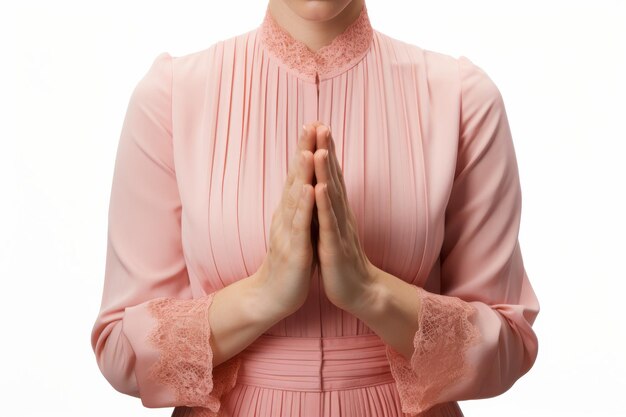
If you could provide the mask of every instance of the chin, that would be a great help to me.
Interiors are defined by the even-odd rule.
[[[354,0],[284,0],[293,11],[304,19],[315,21],[325,21],[333,19],[343,11]]]

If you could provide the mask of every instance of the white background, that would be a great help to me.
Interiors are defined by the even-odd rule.
[[[1,323],[0,390],[3,399],[0,414],[8,416],[170,416],[172,409],[145,409],[139,399],[116,392],[100,374],[90,343],[90,331],[99,309],[104,271],[107,209],[114,159],[122,122],[131,91],[161,51],[181,56],[260,25],[267,1],[116,1],[98,2],[59,0],[3,2],[0,8],[0,109],[1,119],[0,178],[2,182],[0,212]],[[455,56],[465,55],[489,74],[503,94],[516,148],[523,191],[523,209],[520,239],[527,272],[542,307],[534,327],[539,339],[539,356],[533,368],[506,393],[494,398],[459,402],[467,417],[508,416],[625,416],[623,397],[626,386],[625,263],[626,240],[623,163],[626,138],[626,7],[623,1],[434,1],[366,0],[372,27],[397,39]]]

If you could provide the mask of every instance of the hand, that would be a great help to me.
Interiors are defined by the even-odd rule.
[[[280,203],[273,214],[270,230],[270,240],[268,252],[259,270],[255,273],[258,282],[264,289],[283,315],[291,314],[301,306],[307,298],[314,264],[314,253],[311,238],[311,226],[315,197],[312,182],[314,173],[313,154],[315,147],[315,128],[303,129],[296,151],[291,160]]]
[[[364,252],[359,239],[356,219],[349,205],[343,175],[335,153],[334,141],[328,127],[322,124],[316,126],[316,150],[314,156],[316,184],[315,189],[315,198],[319,228],[319,235],[317,245],[317,255],[324,289],[329,300],[339,307],[348,311],[367,302],[373,292],[376,267],[372,265]]]

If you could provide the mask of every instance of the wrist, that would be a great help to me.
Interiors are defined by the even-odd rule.
[[[289,314],[282,308],[275,298],[275,292],[270,288],[270,284],[264,275],[264,271],[262,268],[248,277],[249,285],[249,295],[250,299],[248,305],[253,309],[252,314],[257,318],[263,321],[274,322],[278,322]]]
[[[356,297],[353,303],[344,309],[363,320],[366,320],[370,317],[374,317],[384,311],[386,300],[388,296],[388,289],[384,281],[384,271],[372,265],[368,269],[368,275],[360,295]]]

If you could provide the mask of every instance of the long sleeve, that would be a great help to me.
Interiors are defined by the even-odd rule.
[[[217,413],[222,395],[234,387],[240,362],[237,355],[213,368],[208,314],[215,292],[193,299],[181,241],[181,204],[174,167],[172,135],[172,95],[173,57],[164,52],[158,55],[131,95],[118,144],[109,205],[105,275],[101,307],[91,333],[91,344],[102,374],[117,391],[140,398],[145,407],[199,406]]]
[[[518,236],[521,214],[521,190],[517,163],[512,138],[504,104],[499,90],[486,72],[462,55],[458,60],[461,83],[461,109],[459,147],[454,181],[445,214],[445,233],[440,255],[441,294],[435,294],[415,285],[416,299],[420,300],[417,330],[413,338],[414,351],[409,360],[388,345],[387,353],[405,413],[420,414],[438,403],[493,397],[505,392],[533,366],[538,353],[538,340],[532,326],[539,311],[539,304],[524,268]]]

